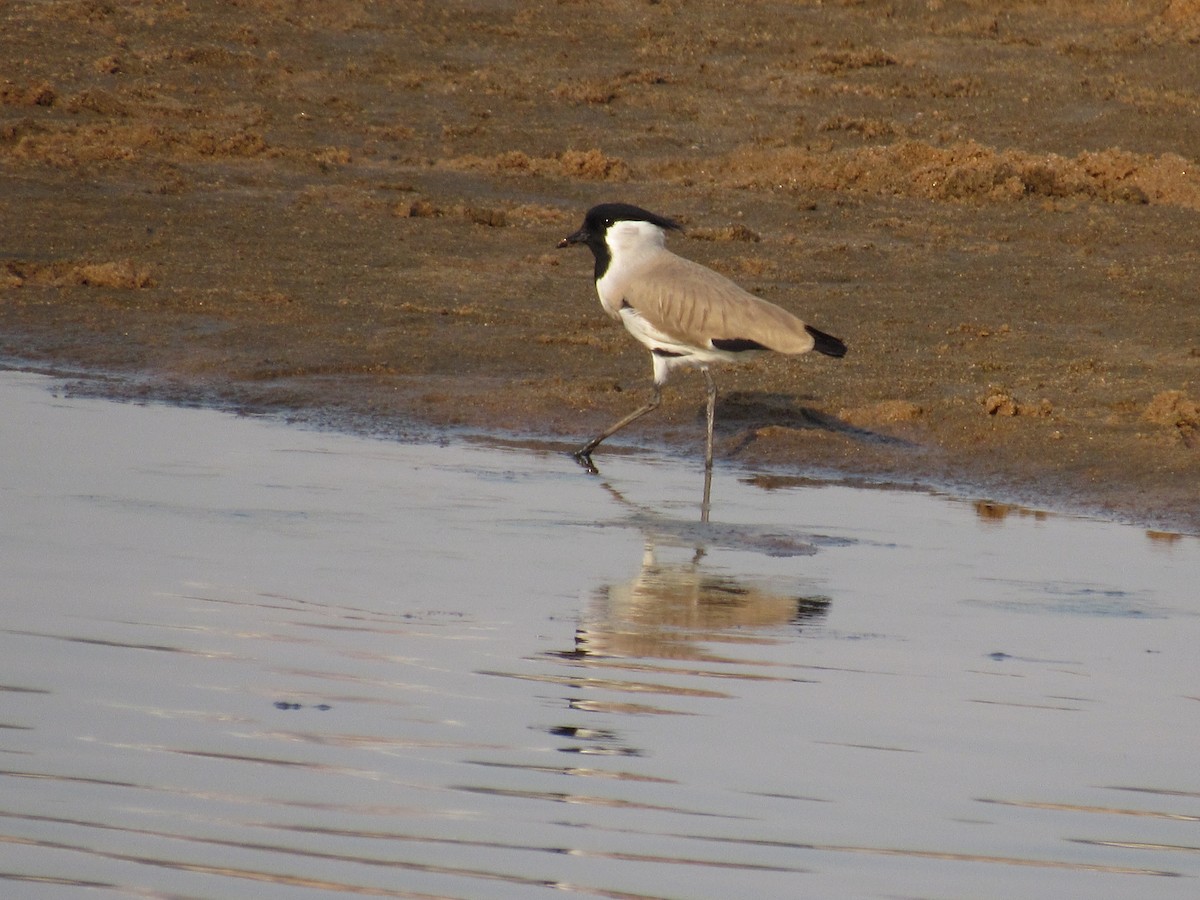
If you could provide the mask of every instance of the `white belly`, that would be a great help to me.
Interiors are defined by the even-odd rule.
[[[630,307],[620,309],[620,319],[629,333],[652,352],[655,383],[663,385],[674,369],[685,367],[695,367],[706,368],[712,364],[740,362],[755,354],[745,352],[735,353],[683,343],[658,330],[643,317]]]

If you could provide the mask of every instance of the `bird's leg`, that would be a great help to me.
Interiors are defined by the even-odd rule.
[[[661,385],[655,383],[650,401],[619,421],[575,451],[573,456],[590,471],[596,471],[591,461],[591,453],[598,445],[611,436],[636,420],[656,409],[661,404]]]
[[[706,381],[707,391],[707,427],[705,461],[705,472],[711,472],[713,461],[713,451],[715,408],[717,396],[717,386],[708,368],[703,368],[703,373]]]
[[[712,470],[710,468],[705,470],[703,495],[702,500],[700,522],[707,525],[710,517],[711,497]]]

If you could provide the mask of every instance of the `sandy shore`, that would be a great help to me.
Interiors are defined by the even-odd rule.
[[[10,3],[0,13],[0,353],[8,364],[103,373],[94,390],[285,413],[383,434],[466,426],[567,448],[641,402],[649,383],[649,357],[600,312],[587,253],[553,249],[593,202],[622,199],[680,219],[688,228],[672,245],[848,342],[848,357],[773,361],[720,375],[719,455],[782,477],[811,473],[963,487],[1007,501],[1104,514],[1166,530],[1200,531],[1200,3],[858,3],[578,2],[244,3]],[[663,410],[629,431],[625,440],[697,454],[702,444],[703,383],[693,375],[670,386]]]

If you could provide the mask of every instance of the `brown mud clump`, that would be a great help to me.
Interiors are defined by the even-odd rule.
[[[683,223],[671,246],[848,342],[847,358],[778,360],[720,374],[717,455],[749,468],[965,485],[998,501],[1091,510],[1175,531],[1200,532],[1200,46],[1197,1],[997,3],[945,0],[878,4],[689,2],[529,3],[167,2],[151,4],[12,2],[0,6],[0,352],[9,364],[107,373],[104,390],[281,412],[383,433],[465,426],[569,447],[614,420],[649,390],[647,355],[599,310],[587,255],[553,249],[596,202],[631,201]],[[625,442],[677,448],[693,460],[703,439],[703,391],[685,375],[668,388],[662,410],[622,435]]]

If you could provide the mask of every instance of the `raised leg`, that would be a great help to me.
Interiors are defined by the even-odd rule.
[[[716,384],[708,368],[703,368],[703,373],[706,381],[707,391],[707,426],[705,460],[706,473],[712,470],[715,411],[715,405],[718,393]]]
[[[591,459],[591,452],[602,442],[631,423],[654,410],[661,404],[661,386],[655,383],[650,401],[619,421],[575,451],[573,456],[590,471],[596,471]]]

